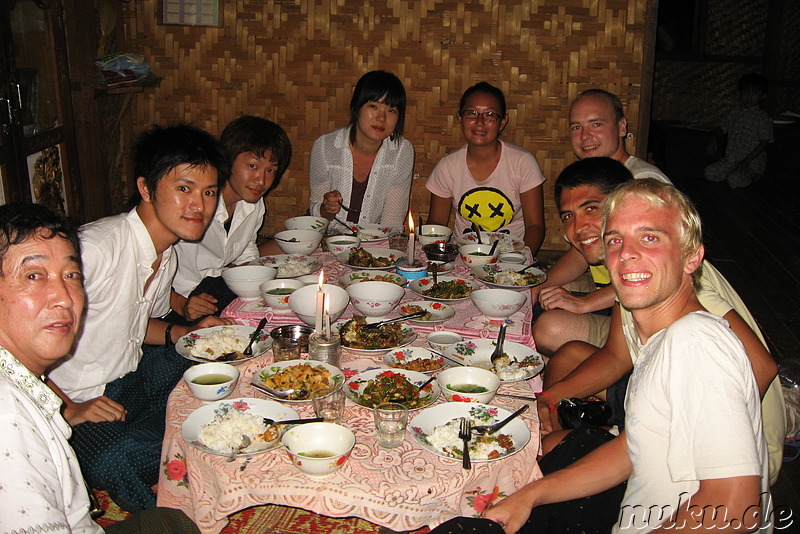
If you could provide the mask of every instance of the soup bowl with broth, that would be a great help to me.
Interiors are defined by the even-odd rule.
[[[231,393],[239,378],[239,371],[236,367],[227,363],[216,362],[194,365],[184,372],[183,378],[192,394],[198,399],[206,401],[214,401],[223,399]]]

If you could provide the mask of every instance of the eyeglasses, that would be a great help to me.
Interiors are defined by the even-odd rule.
[[[479,118],[483,119],[484,122],[489,123],[494,123],[500,120],[502,117],[501,115],[495,112],[489,111],[481,113],[475,110],[462,110],[460,113],[461,117],[466,120],[475,121]]]

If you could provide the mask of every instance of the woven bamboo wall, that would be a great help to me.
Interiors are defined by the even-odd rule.
[[[646,0],[479,0],[467,2],[428,0],[223,0],[223,27],[215,28],[164,26],[156,23],[158,0],[141,0],[127,4],[126,26],[129,49],[146,56],[154,72],[165,79],[158,89],[138,100],[136,128],[187,120],[216,134],[239,113],[262,115],[283,125],[293,143],[294,157],[282,184],[268,197],[268,229],[278,229],[285,218],[303,213],[308,208],[308,158],[311,145],[318,136],[346,124],[351,90],[360,75],[375,68],[392,71],[403,81],[409,97],[405,133],[417,152],[411,210],[426,218],[429,198],[423,183],[441,157],[464,143],[454,115],[463,90],[482,79],[501,87],[508,98],[510,121],[503,138],[533,152],[547,178],[545,207],[549,233],[544,247],[563,248],[560,226],[553,202],[552,183],[562,168],[575,159],[568,142],[567,105],[580,91],[592,87],[603,87],[621,96],[635,134],[640,92]]]

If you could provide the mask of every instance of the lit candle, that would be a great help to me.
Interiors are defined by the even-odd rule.
[[[315,324],[315,331],[321,334],[323,327],[323,318],[324,308],[325,294],[322,288],[324,280],[324,271],[321,270],[319,278],[318,290],[316,294]]]
[[[407,251],[408,261],[409,266],[413,266],[414,262],[414,258],[415,238],[414,230],[415,230],[413,218],[411,213],[409,209],[408,219],[409,231],[410,231]]]
[[[330,339],[331,333],[331,321],[329,309],[330,309],[330,296],[326,292],[324,295],[324,312],[325,322],[324,331],[324,337],[326,340]]]

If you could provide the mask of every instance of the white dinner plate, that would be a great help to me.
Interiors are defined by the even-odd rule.
[[[539,280],[533,283],[517,285],[509,284],[503,284],[491,281],[495,276],[502,272],[510,271],[514,272],[524,268],[519,264],[499,262],[501,263],[485,264],[472,270],[473,276],[480,280],[489,287],[517,290],[517,291],[530,288],[539,285],[547,280],[547,276],[545,272],[535,267],[530,267],[524,272],[536,275]]]
[[[395,228],[388,226],[376,224],[356,224],[351,228],[356,232],[362,243],[372,243],[387,239],[391,236],[399,234],[403,232],[403,230],[399,228]]]
[[[376,379],[380,376],[388,373],[390,375],[400,375],[413,384],[420,386],[430,378],[428,375],[418,372],[400,369],[370,369],[357,374],[347,380],[343,390],[348,399],[360,406],[372,409],[373,407],[361,398],[365,390],[371,381]],[[434,380],[422,390],[423,396],[420,397],[421,402],[418,406],[412,407],[402,403],[410,410],[415,410],[423,408],[435,402],[441,392],[440,386]]]
[[[330,376],[328,379],[328,386],[334,391],[340,389],[344,381],[344,375],[341,370],[336,367],[325,362],[309,360],[286,360],[288,361],[273,362],[254,374],[251,383],[256,385],[263,386],[266,379],[271,377],[289,367],[299,365],[315,367],[321,366],[330,372]],[[276,396],[264,390],[257,390],[261,393],[271,398],[281,402],[296,403],[309,402],[311,399],[311,395],[297,399],[287,399]]]
[[[468,339],[454,344],[446,349],[443,354],[447,358],[458,361],[463,362],[463,365],[478,367],[486,369],[492,369],[490,357],[496,345],[496,340],[484,338]],[[505,383],[515,382],[529,379],[540,373],[544,367],[543,359],[539,353],[523,344],[505,341],[503,345],[503,352],[518,362],[524,362],[530,364],[523,367],[526,372],[524,376],[512,379],[500,379]]]
[[[404,337],[398,345],[391,347],[376,349],[367,349],[348,347],[343,342],[342,347],[346,350],[357,354],[369,356],[379,356],[391,351],[408,345],[414,341],[417,337],[417,334],[412,327],[401,323],[401,327]],[[338,331],[347,321],[341,320],[334,323],[333,327]],[[367,323],[378,322],[386,319],[384,318],[373,318],[367,317],[366,319]]]
[[[415,360],[430,360],[438,364],[437,368],[426,371],[418,371],[429,375],[439,371],[445,367],[444,358],[423,347],[406,346],[402,348],[396,349],[389,352],[384,356],[384,363],[390,368],[399,369],[396,364],[403,364]]]
[[[367,270],[382,270],[393,269],[398,261],[407,257],[406,253],[398,250],[383,248],[378,248],[364,247],[363,250],[369,253],[376,258],[380,257],[387,258],[391,261],[391,264],[387,266],[375,267],[368,267],[355,265],[348,263],[350,251],[342,252],[336,255],[336,259],[341,263],[354,269]]]
[[[345,288],[352,284],[364,281],[389,281],[403,287],[409,282],[404,276],[386,271],[365,270],[361,270],[343,274],[338,280],[341,287]]]
[[[442,298],[432,296],[426,293],[434,286],[433,277],[426,277],[414,280],[409,283],[409,289],[424,298],[429,300],[448,303],[461,301],[469,298],[469,293],[462,297],[456,298]],[[473,281],[454,276],[438,276],[438,282],[455,282],[466,285],[469,289],[469,292],[480,289],[480,285]]]
[[[504,233],[496,232],[489,232],[481,231],[481,241],[485,244],[492,244],[495,240],[500,239],[497,252],[500,253],[522,250],[525,246],[524,242],[521,238]],[[457,237],[455,241],[457,245],[474,244],[479,242],[475,233],[470,232]]]
[[[183,423],[181,427],[181,435],[185,442],[203,452],[217,455],[228,456],[229,453],[216,451],[204,445],[199,438],[201,426],[212,422],[217,414],[223,414],[232,409],[262,417],[266,417],[278,421],[290,420],[299,418],[297,412],[289,407],[273,401],[254,398],[236,398],[219,400],[201,407],[192,412]],[[263,442],[255,443],[241,452],[236,456],[241,457],[262,453],[281,446],[280,436],[275,440],[269,443]]]
[[[203,337],[222,330],[224,328],[233,329],[237,338],[244,339],[246,345],[255,330],[255,327],[244,325],[228,325],[226,326],[216,326],[197,330],[179,338],[175,345],[176,351],[184,357],[189,360],[201,363],[205,363],[209,361],[216,361],[221,354],[209,354],[206,359],[196,357],[192,355],[192,350],[197,340]],[[252,348],[253,354],[247,358],[243,356],[239,359],[225,362],[233,365],[237,365],[256,357],[266,352],[273,342],[268,331],[264,330],[260,334],[258,338],[254,343]]]
[[[279,270],[276,278],[294,278],[310,274],[318,270],[322,267],[323,263],[321,259],[313,256],[303,255],[279,254],[277,255],[263,256],[248,263],[251,265],[264,265],[273,267]],[[291,262],[296,263],[296,273],[287,274],[281,273],[281,266]]]
[[[421,300],[419,301],[414,301],[399,305],[396,311],[401,315],[407,315],[418,311],[409,307],[414,306],[418,307],[431,314],[430,318],[424,318],[408,319],[407,321],[411,323],[423,324],[434,324],[444,322],[454,317],[455,313],[454,308],[442,302]]]
[[[425,449],[441,457],[461,461],[461,456],[432,445],[428,440],[428,436],[432,434],[435,428],[445,425],[449,422],[464,417],[469,417],[473,420],[475,425],[485,425],[497,422],[512,414],[506,409],[478,403],[454,402],[449,402],[425,409],[415,416],[409,423],[412,436]],[[509,436],[513,442],[513,450],[490,459],[480,459],[471,457],[471,462],[484,462],[500,460],[516,453],[523,449],[531,439],[531,433],[526,423],[519,416],[510,421],[498,432]],[[460,452],[464,442],[459,440],[452,445]]]

